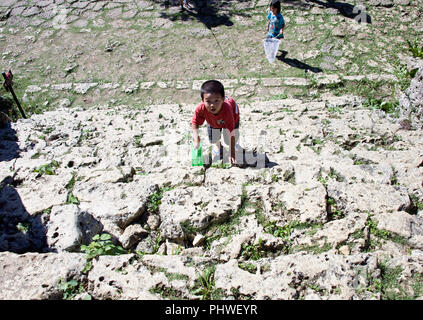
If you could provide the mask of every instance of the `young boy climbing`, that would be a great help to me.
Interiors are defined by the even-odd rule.
[[[200,90],[202,102],[196,108],[192,120],[192,127],[193,145],[195,149],[198,149],[200,141],[198,130],[201,125],[206,121],[207,125],[209,141],[213,145],[212,150],[213,157],[218,155],[221,160],[223,156],[223,148],[220,141],[222,130],[225,143],[230,147],[230,160],[232,164],[236,164],[235,153],[235,149],[240,146],[236,144],[239,139],[239,109],[234,99],[230,97],[225,97],[224,87],[221,82],[214,80],[210,80],[203,83]]]
[[[272,1],[270,5],[270,12],[269,12],[267,17],[268,21],[267,28],[267,36],[272,38],[276,38],[280,39],[284,37],[283,33],[285,28],[285,22],[283,17],[281,13],[281,5],[279,1]]]

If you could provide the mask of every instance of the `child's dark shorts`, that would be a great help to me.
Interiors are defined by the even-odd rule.
[[[221,138],[222,130],[222,128],[214,128],[207,124],[208,135],[210,143],[214,144],[218,142]],[[228,132],[228,130],[224,129],[223,131],[223,135],[225,143],[225,144],[230,145],[230,138]],[[236,143],[239,139],[239,119],[238,121],[235,125],[235,141]]]

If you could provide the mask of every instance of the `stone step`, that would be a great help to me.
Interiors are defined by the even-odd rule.
[[[308,78],[293,77],[265,78],[229,79],[218,79],[224,85],[225,89],[238,89],[241,94],[242,89],[248,87],[270,87],[291,86],[295,87],[314,86],[323,86],[344,83],[347,81],[361,81],[365,79],[372,81],[397,81],[396,76],[389,74],[378,74],[356,75],[340,76],[333,73],[328,75],[313,75]],[[120,88],[122,92],[129,93],[156,88],[163,89],[176,89],[178,90],[187,89],[195,91],[199,91],[201,86],[207,79],[202,80],[181,80],[159,81],[138,81],[127,84],[107,82],[101,83],[84,82],[34,85],[28,86],[25,91],[28,95],[39,92],[47,92],[48,90],[69,91],[79,94],[86,94],[90,89],[97,88],[101,90],[107,90]]]

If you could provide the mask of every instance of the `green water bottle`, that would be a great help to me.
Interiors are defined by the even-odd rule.
[[[192,164],[193,168],[195,166],[203,166],[202,145],[202,142],[200,142],[198,149],[194,149],[193,144],[191,141],[191,148]]]

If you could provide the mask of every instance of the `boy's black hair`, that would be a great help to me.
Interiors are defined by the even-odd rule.
[[[219,94],[224,98],[225,96],[224,87],[222,83],[216,80],[209,80],[205,82],[204,82],[201,87],[201,99],[202,97],[202,100],[205,93],[210,93]]]
[[[278,13],[282,12],[281,11],[281,6],[280,1],[272,1],[270,5],[270,7],[272,7],[276,8]]]

